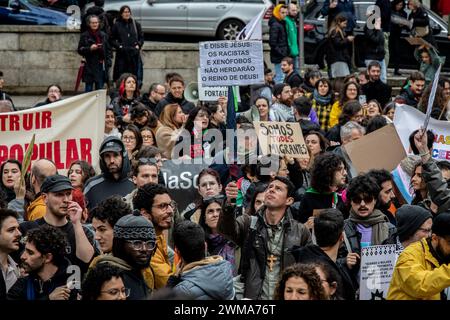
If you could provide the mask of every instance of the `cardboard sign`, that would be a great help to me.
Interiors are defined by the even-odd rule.
[[[286,156],[296,158],[309,158],[307,147],[305,143],[299,123],[295,122],[261,122],[256,121],[254,124],[260,146],[264,155],[273,155]]]
[[[264,70],[263,47],[262,41],[249,41],[224,41],[200,42],[200,83],[204,86],[234,86],[260,84],[264,83]]]
[[[0,163],[9,158],[16,159],[22,162],[33,161],[43,158],[51,159],[55,164],[60,174],[65,174],[74,160],[84,160],[98,168],[99,161],[99,148],[104,136],[104,130],[106,95],[106,90],[99,90],[65,99],[39,107],[15,112],[0,114]],[[26,151],[34,133],[36,138],[27,158]]]
[[[415,130],[419,129],[423,125],[425,118],[425,114],[414,108],[406,105],[401,105],[396,108],[394,116],[394,124],[402,143],[403,148],[407,153],[411,153],[409,141],[408,139],[410,134]],[[428,130],[431,130],[435,135],[435,139],[431,155],[433,159],[450,161],[450,126],[448,121],[440,121],[432,118],[429,119]]]
[[[218,101],[219,97],[224,96],[228,98],[228,87],[224,86],[220,86],[212,87],[203,86],[201,82],[200,69],[199,67],[198,72],[198,88],[199,100],[202,101]],[[239,90],[236,90],[237,97],[237,101],[241,103],[240,97]]]
[[[402,143],[393,124],[391,124],[368,134],[357,140],[351,142],[343,147],[352,162],[358,173],[367,172],[372,169],[385,169],[390,172],[395,169],[400,162],[402,160],[407,156],[402,146]]]
[[[391,280],[398,256],[396,250],[396,244],[391,245],[379,245],[362,248],[361,253],[360,285],[360,300],[386,300]]]

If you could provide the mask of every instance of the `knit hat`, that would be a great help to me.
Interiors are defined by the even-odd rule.
[[[450,236],[450,211],[449,211],[438,214],[433,220],[432,233],[436,234],[436,235],[441,237]]]
[[[400,241],[404,241],[411,237],[421,226],[427,219],[432,218],[432,214],[427,210],[419,206],[413,205],[404,205],[398,209],[396,213],[397,231]]]
[[[138,210],[136,210],[131,214],[129,214],[122,217],[117,221],[114,227],[114,238],[126,240],[142,240],[146,241],[151,240],[156,241],[156,237],[155,230],[152,223],[149,220],[142,216]]]

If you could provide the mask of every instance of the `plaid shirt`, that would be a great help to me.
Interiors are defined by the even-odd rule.
[[[312,101],[312,106],[316,111],[320,126],[322,130],[327,131],[330,129],[330,117],[332,106],[332,104],[322,105],[318,104],[314,98]]]

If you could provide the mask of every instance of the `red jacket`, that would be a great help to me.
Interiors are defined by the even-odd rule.
[[[450,13],[450,1],[446,0],[440,0],[437,7],[440,14],[445,15],[449,15]]]

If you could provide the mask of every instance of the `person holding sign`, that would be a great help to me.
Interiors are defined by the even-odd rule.
[[[450,212],[440,214],[434,218],[432,227],[431,236],[414,243],[407,247],[400,255],[397,261],[391,281],[387,298],[389,300],[440,300],[443,298],[442,291],[450,286]]]

